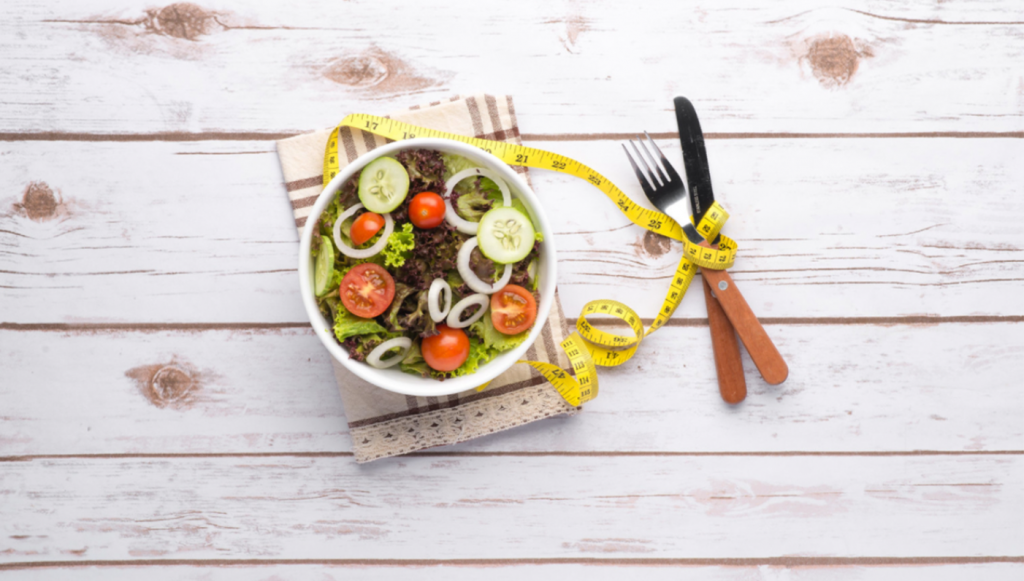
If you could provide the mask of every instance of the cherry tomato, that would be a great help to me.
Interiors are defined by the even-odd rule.
[[[364,263],[354,267],[343,277],[339,291],[341,300],[345,308],[358,317],[369,318],[375,317],[383,313],[392,303],[395,293],[395,282],[391,275],[381,266],[371,263]]]
[[[532,294],[521,286],[509,284],[499,291],[493,294],[491,300],[491,320],[496,330],[504,334],[511,335],[522,333],[532,327],[536,319],[537,313],[537,304]]]
[[[370,212],[364,212],[352,223],[350,236],[354,245],[359,246],[363,244],[369,240],[385,226],[385,220],[381,215]]]
[[[410,204],[409,217],[413,224],[417,227],[423,229],[431,229],[440,225],[444,220],[446,208],[443,198],[438,194],[431,192],[422,192],[414,196]]]
[[[454,329],[442,324],[437,326],[438,334],[422,340],[421,347],[422,355],[427,365],[438,371],[446,372],[455,370],[463,364],[469,355],[469,340],[465,332],[460,329]]]

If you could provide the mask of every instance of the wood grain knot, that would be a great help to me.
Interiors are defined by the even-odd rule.
[[[805,56],[810,64],[814,75],[823,86],[830,87],[838,87],[848,83],[859,67],[859,60],[862,55],[856,48],[852,40],[846,35],[831,35],[813,39]]]
[[[376,54],[362,54],[336,60],[325,69],[324,76],[337,83],[355,87],[372,87],[382,82],[388,77],[389,71],[387,61]]]
[[[213,31],[214,26],[218,24],[216,14],[192,3],[182,2],[169,5],[159,9],[151,9],[147,10],[148,19],[145,26],[154,33],[193,41],[197,40],[202,36]]]
[[[168,366],[158,370],[151,380],[151,389],[155,399],[161,402],[167,403],[183,399],[189,392],[193,385],[192,379],[188,373],[176,367]]]
[[[143,396],[154,405],[161,408],[169,407],[180,408],[190,407],[194,402],[196,393],[200,387],[200,374],[190,365],[176,359],[166,363],[161,363],[137,367],[126,371],[125,375],[133,379]]]
[[[654,258],[660,257],[670,251],[671,247],[671,239],[654,232],[646,231],[642,237],[640,247],[645,254]]]
[[[396,55],[375,47],[370,47],[360,53],[341,56],[327,63],[321,71],[323,76],[333,82],[350,87],[382,93],[406,93],[439,86],[452,76],[451,72],[434,71],[425,66],[413,65],[405,62]]]
[[[561,38],[563,47],[571,54],[575,54],[578,40],[581,34],[586,31],[590,30],[589,21],[578,13],[574,13],[564,19],[565,29],[565,36]]]
[[[564,26],[564,34],[559,34],[559,39],[567,52],[574,54],[578,39],[582,33],[591,29],[589,20],[583,15],[583,7],[575,0],[570,0],[567,7],[569,11],[565,16],[544,21],[544,24],[559,26]]]
[[[589,30],[590,28],[588,20],[579,14],[575,14],[565,19],[566,33],[566,39],[569,45],[575,46],[581,33]]]
[[[43,221],[51,219],[55,216],[60,205],[50,186],[43,181],[29,183],[25,190],[20,204],[15,204],[16,209],[20,211],[29,218],[36,221]]]

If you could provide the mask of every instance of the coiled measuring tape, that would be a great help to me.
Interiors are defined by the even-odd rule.
[[[640,317],[633,309],[618,301],[604,299],[587,302],[577,322],[576,331],[560,344],[570,361],[575,377],[569,375],[558,366],[544,362],[521,360],[541,373],[570,405],[577,406],[596,397],[598,393],[597,366],[611,367],[621,365],[633,357],[643,339],[665,324],[679,305],[699,267],[717,270],[729,269],[733,264],[737,248],[735,241],[722,235],[716,248],[701,246],[702,242],[715,240],[730,215],[717,202],[713,203],[700,223],[680,225],[666,214],[637,205],[607,178],[576,160],[551,152],[509,143],[457,135],[368,114],[351,114],[344,118],[328,139],[325,153],[323,182],[325,187],[340,170],[338,151],[338,130],[345,126],[375,134],[394,141],[420,137],[441,138],[463,142],[492,154],[508,164],[556,171],[586,180],[604,193],[629,220],[640,227],[684,243],[684,252],[664,301],[651,326],[645,331]],[[634,336],[623,336],[597,329],[587,320],[587,316],[605,316],[620,319],[631,328]]]

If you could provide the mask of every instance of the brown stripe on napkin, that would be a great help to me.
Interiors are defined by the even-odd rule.
[[[482,392],[472,390],[444,397],[420,397],[397,394],[378,388],[359,379],[335,361],[333,365],[350,430],[356,462],[364,462],[432,447],[457,443],[555,415],[576,413],[544,378],[529,366],[517,364],[497,378]],[[389,116],[394,119],[451,133],[520,144],[520,135],[511,96],[496,97],[482,94],[415,106]],[[324,130],[278,141],[276,146],[297,229],[303,228],[322,189],[323,155],[331,130]],[[570,363],[558,345],[568,336],[569,330],[556,292],[554,305],[538,340],[527,351],[527,359],[553,363],[568,371]],[[344,126],[339,133],[339,166],[344,167],[363,154],[389,142],[382,137]],[[530,183],[528,169],[516,166],[516,170]]]
[[[322,174],[320,175],[287,183],[286,184],[286,191],[291,192],[297,190],[319,185],[322,183]]]

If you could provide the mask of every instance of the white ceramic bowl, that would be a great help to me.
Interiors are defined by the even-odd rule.
[[[556,264],[553,232],[539,202],[524,180],[500,159],[475,147],[457,141],[428,138],[418,138],[391,143],[367,153],[348,166],[331,181],[317,199],[302,231],[299,253],[299,276],[303,302],[315,333],[334,358],[355,375],[381,388],[403,394],[418,396],[439,396],[453,394],[474,388],[494,379],[518,361],[538,337],[553,305],[556,277]],[[364,363],[350,360],[348,354],[334,337],[330,323],[320,314],[313,289],[313,261],[310,254],[312,235],[322,213],[344,183],[357,171],[379,156],[392,156],[406,149],[429,149],[461,155],[495,172],[505,180],[514,196],[522,200],[544,237],[539,263],[540,283],[538,289],[540,296],[537,319],[527,340],[518,347],[495,358],[471,375],[439,381],[402,372],[396,367],[388,369],[376,369]]]

